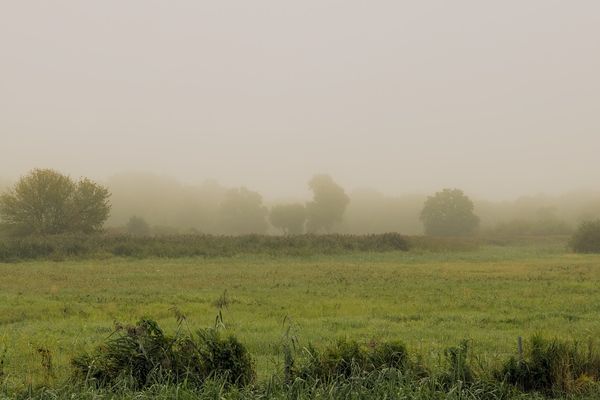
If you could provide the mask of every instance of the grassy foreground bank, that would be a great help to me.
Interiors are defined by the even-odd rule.
[[[0,265],[0,354],[3,358],[3,386],[16,391],[41,384],[58,389],[70,373],[69,361],[75,355],[93,348],[112,332],[114,321],[131,322],[143,315],[153,316],[168,329],[174,328],[173,306],[185,314],[192,328],[212,326],[220,307],[227,330],[241,338],[256,359],[259,381],[265,381],[282,368],[280,345],[285,330],[283,320],[291,320],[300,343],[327,344],[339,336],[364,341],[401,340],[427,364],[436,365],[444,349],[468,338],[478,363],[492,365],[516,352],[516,337],[541,333],[546,335],[587,340],[600,332],[600,294],[597,289],[600,278],[600,256],[569,254],[560,245],[514,247],[483,247],[476,251],[359,253],[302,257],[251,255],[217,258],[145,259],[115,258],[81,261],[39,261]],[[40,348],[51,354],[52,374],[46,372]]]

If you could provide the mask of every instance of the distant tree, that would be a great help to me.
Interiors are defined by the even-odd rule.
[[[49,169],[35,169],[18,181],[14,187],[0,197],[0,218],[4,227],[14,234],[56,234],[72,232],[90,233],[100,230],[109,215],[110,207],[109,199],[110,194],[106,188],[86,178],[76,182],[69,177]]]
[[[281,229],[284,234],[303,234],[306,217],[306,210],[304,205],[300,204],[287,204],[285,205],[277,205],[272,207],[270,211],[269,218],[272,225],[277,229]]]
[[[426,234],[438,236],[460,236],[473,234],[479,224],[479,219],[474,213],[474,207],[473,203],[461,190],[455,189],[445,189],[432,196],[428,197],[420,214],[420,218],[424,225]]]
[[[571,248],[578,253],[600,253],[600,219],[581,223],[571,239],[570,244]]]
[[[220,207],[220,218],[222,230],[226,233],[231,234],[240,234],[265,233],[269,227],[266,218],[268,211],[266,207],[262,205],[262,198],[260,194],[249,190],[245,188],[233,189],[227,191]]]
[[[316,175],[309,181],[309,186],[313,193],[313,201],[307,203],[306,207],[307,217],[307,231],[315,233],[321,231],[330,232],[334,224],[341,222],[345,211],[350,201],[343,188],[333,181],[329,175]]]
[[[144,218],[137,216],[132,216],[129,220],[126,225],[126,230],[128,234],[136,236],[149,236],[151,232],[151,228],[150,227]]]

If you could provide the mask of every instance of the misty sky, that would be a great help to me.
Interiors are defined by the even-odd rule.
[[[0,177],[14,178],[35,167],[51,167],[78,177],[83,175],[101,179],[122,171],[140,170],[173,176],[191,184],[212,177],[227,186],[245,185],[270,197],[304,195],[311,174],[326,171],[347,188],[372,187],[391,194],[435,191],[443,187],[459,187],[478,197],[505,198],[524,194],[600,188],[600,0],[407,1],[245,0],[234,1],[168,0],[35,1],[5,0],[0,2]]]

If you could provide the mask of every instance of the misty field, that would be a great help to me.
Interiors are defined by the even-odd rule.
[[[280,370],[282,362],[280,347],[282,336],[290,323],[301,344],[325,344],[336,338],[349,337],[363,341],[399,339],[424,358],[425,362],[437,360],[445,347],[469,338],[478,363],[492,364],[516,351],[517,336],[529,337],[533,333],[585,340],[600,333],[600,267],[600,255],[571,255],[560,245],[511,247],[489,246],[475,251],[444,253],[417,252],[357,253],[330,256],[294,257],[243,256],[205,260],[200,258],[138,260],[119,258],[101,260],[0,264],[0,358],[5,350],[3,370],[5,382],[9,387],[58,382],[68,377],[70,358],[95,346],[112,333],[114,322],[132,323],[142,316],[154,317],[169,331],[176,327],[175,308],[186,315],[190,329],[213,326],[220,307],[225,326],[244,342],[256,359],[259,379]],[[50,354],[50,368],[43,354]]]

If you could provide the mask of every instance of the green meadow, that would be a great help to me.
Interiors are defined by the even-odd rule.
[[[244,343],[255,358],[259,379],[264,379],[282,369],[282,339],[286,332],[295,336],[301,346],[309,344],[325,345],[338,338],[350,338],[365,342],[400,339],[427,364],[435,365],[444,349],[467,338],[478,365],[493,365],[516,352],[518,335],[527,338],[538,332],[545,336],[588,340],[600,335],[600,255],[577,255],[568,252],[562,244],[524,246],[485,246],[473,251],[437,252],[420,251],[376,253],[353,253],[304,257],[254,255],[216,258],[146,259],[116,258],[64,261],[38,261],[0,264],[0,351],[4,386],[15,389],[39,385],[58,385],[70,376],[70,358],[98,345],[110,335],[116,323],[133,323],[143,316],[154,317],[168,332],[176,329],[176,312],[186,315],[185,326],[191,330],[213,326],[220,312],[226,330],[232,332]]]

